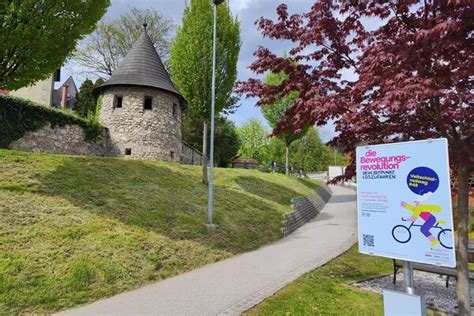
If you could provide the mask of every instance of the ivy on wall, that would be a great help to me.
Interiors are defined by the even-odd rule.
[[[0,95],[0,148],[6,148],[12,142],[21,138],[26,132],[38,130],[45,126],[49,123],[52,128],[68,125],[77,125],[83,128],[85,135],[85,141],[91,141],[96,140],[102,137],[105,129],[94,119],[83,119],[71,113],[67,113],[53,108],[37,104],[28,100],[5,95]]]

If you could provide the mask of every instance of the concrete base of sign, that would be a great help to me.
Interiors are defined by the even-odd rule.
[[[210,230],[215,230],[219,228],[220,227],[216,224],[206,224],[206,227]]]
[[[405,315],[422,316],[426,316],[426,305],[424,297],[418,295],[408,294],[403,292],[399,292],[390,290],[383,290],[384,308],[384,316],[400,316]]]

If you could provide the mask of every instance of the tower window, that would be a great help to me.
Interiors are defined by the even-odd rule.
[[[170,151],[170,155],[171,159],[174,159],[174,151]]]
[[[178,115],[178,105],[175,103],[173,103],[173,115],[176,119]]]
[[[115,96],[115,108],[122,108],[123,97],[119,96]]]
[[[147,110],[152,110],[152,97],[146,96],[144,100],[144,109]]]
[[[130,156],[132,153],[132,149],[130,148],[126,148],[125,151],[125,155]]]

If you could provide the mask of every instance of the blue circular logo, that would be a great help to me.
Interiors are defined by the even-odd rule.
[[[429,192],[434,193],[439,186],[439,178],[436,172],[430,168],[426,167],[418,167],[412,170],[411,170],[407,177],[407,184],[411,191],[419,195],[423,195]]]

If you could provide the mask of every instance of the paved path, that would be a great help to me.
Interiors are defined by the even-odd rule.
[[[254,306],[302,274],[320,266],[348,249],[356,240],[356,213],[355,192],[349,189],[333,185],[332,189],[334,193],[331,199],[322,211],[314,220],[306,224],[286,238],[252,252],[246,253],[142,288],[61,313],[61,315],[225,315],[236,315]]]

